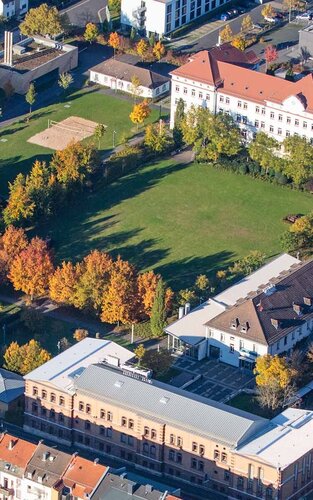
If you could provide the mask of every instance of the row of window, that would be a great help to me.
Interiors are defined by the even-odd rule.
[[[200,92],[197,92],[197,96],[199,99],[203,99],[204,97],[204,95],[202,91],[198,91]],[[187,87],[183,87],[183,94],[186,95],[188,94],[188,89]],[[191,93],[192,97],[196,97],[196,90],[192,88]],[[209,101],[210,99],[210,94],[205,94],[205,100]],[[178,85],[175,86],[175,91],[178,92],[180,91],[180,86]]]
[[[50,402],[52,403],[56,403],[57,401],[57,397],[55,393],[50,393],[49,398]],[[41,393],[41,399],[44,400],[48,400],[48,394],[46,390],[42,390]],[[39,396],[39,392],[37,387],[35,386],[33,386],[32,394],[34,397],[38,397]],[[65,404],[65,399],[63,396],[59,396],[58,400],[58,404],[61,406],[64,406]]]
[[[111,411],[107,411],[104,409],[100,409],[100,411],[99,418],[112,422],[113,420],[113,414]],[[83,403],[85,402],[79,401],[78,405],[78,409],[80,412],[84,412],[87,414],[91,414],[91,406],[92,405],[88,404]]]

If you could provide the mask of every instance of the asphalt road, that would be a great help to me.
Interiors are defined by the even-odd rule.
[[[102,23],[105,18],[105,8],[107,4],[107,0],[82,0],[82,1],[71,6],[61,11],[61,14],[67,14],[70,23],[77,26],[84,27],[89,22]]]

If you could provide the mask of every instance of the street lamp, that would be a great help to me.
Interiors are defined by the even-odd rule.
[[[114,130],[113,131],[113,148],[115,148],[115,137],[117,132]]]

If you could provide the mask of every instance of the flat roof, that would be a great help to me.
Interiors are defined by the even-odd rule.
[[[30,380],[34,381],[47,382],[62,390],[72,393],[74,388],[74,382],[84,371],[88,366],[94,363],[108,362],[111,357],[118,358],[121,365],[125,363],[133,357],[133,353],[127,349],[111,341],[87,337],[73,346],[66,350],[31,372],[24,376],[25,380]]]
[[[133,410],[135,413],[154,418],[162,422],[172,423],[181,428],[215,440],[226,445],[233,447],[249,438],[269,423],[267,420],[260,417],[209,399],[191,393],[154,380],[146,382],[124,375],[121,370],[111,368],[105,365],[90,365],[77,380],[75,384],[77,394],[81,393],[95,396],[98,401],[110,402],[118,406]]]
[[[247,444],[239,447],[237,451],[240,455],[251,456],[277,468],[284,469],[307,453],[312,449],[313,423],[313,411],[304,410],[292,408],[288,408],[270,421],[268,428],[260,435]]]
[[[13,401],[24,393],[24,388],[25,384],[22,376],[2,368],[0,368],[0,401],[7,404]]]
[[[185,316],[166,327],[166,333],[178,337],[183,341],[189,344],[194,345],[202,341],[206,335],[206,330],[205,323],[219,315],[229,307],[233,306],[239,299],[247,296],[250,292],[255,291],[262,285],[266,285],[272,279],[279,276],[284,271],[288,271],[292,266],[300,264],[301,261],[288,254],[284,253],[269,262],[253,273],[214,297],[203,303]]]

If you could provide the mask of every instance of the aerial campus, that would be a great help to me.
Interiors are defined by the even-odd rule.
[[[47,0],[0,1],[0,500],[158,500],[239,499],[291,500],[313,498],[313,4],[303,0]]]

